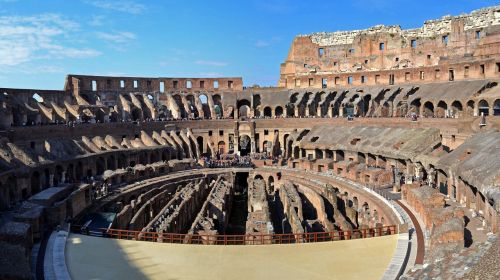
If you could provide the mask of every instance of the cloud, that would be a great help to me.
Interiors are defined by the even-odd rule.
[[[225,75],[221,74],[223,73],[215,72],[201,72],[196,75],[197,77],[210,78],[215,78],[224,77]]]
[[[96,34],[99,39],[107,41],[114,43],[125,43],[136,39],[136,35],[134,33],[128,32],[107,33],[103,32],[97,32]]]
[[[281,38],[279,37],[274,37],[269,40],[265,40],[261,39],[257,40],[254,44],[255,47],[259,48],[263,48],[268,47],[272,45],[280,42],[281,40]]]
[[[121,1],[115,0],[117,1],[105,0],[83,0],[84,3],[103,9],[116,11],[125,13],[136,14],[141,14],[146,11],[146,6],[141,4],[130,1]]]
[[[78,31],[79,25],[56,14],[43,14],[34,16],[0,16],[0,65],[7,66],[11,66],[18,65],[40,59],[69,58],[82,58],[99,56],[101,53],[95,49],[72,46],[73,42],[70,37],[74,33]]]
[[[104,25],[103,24],[103,22],[104,16],[98,15],[100,16],[94,15],[93,15],[90,21],[90,22],[87,23],[91,26],[97,27],[100,26]]]
[[[255,47],[260,48],[266,47],[270,46],[270,43],[266,41],[262,40],[257,40],[254,45]]]
[[[226,62],[215,61],[203,60],[199,60],[195,62],[196,64],[201,65],[213,66],[220,67],[226,66],[229,64]]]

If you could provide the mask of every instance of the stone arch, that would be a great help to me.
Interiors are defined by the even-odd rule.
[[[203,136],[198,136],[197,138],[196,136],[196,141],[200,150],[200,154],[206,153],[205,152],[205,150],[209,150],[204,148],[207,148],[204,145],[204,140]]]
[[[217,152],[221,155],[226,153],[226,145],[224,141],[219,141],[217,147]]]
[[[457,117],[462,115],[463,110],[463,106],[461,102],[457,100],[456,100],[452,102],[451,107],[452,112],[453,116],[457,116]]]
[[[268,106],[266,106],[263,111],[264,115],[264,117],[272,117],[272,109]]]
[[[299,159],[300,157],[300,148],[297,146],[296,145],[293,149],[293,154],[295,159]]]
[[[432,102],[428,101],[424,103],[424,108],[423,113],[424,117],[434,117],[434,106]]]
[[[212,98],[214,106],[214,112],[217,118],[223,118],[224,116],[223,108],[222,103],[222,99],[220,95],[218,94],[216,94],[212,96]]]
[[[385,101],[381,107],[381,116],[384,117],[391,117],[390,105],[389,102]]]
[[[493,115],[495,116],[499,116],[500,114],[500,99],[496,99],[494,102],[493,109]]]
[[[489,113],[489,103],[485,100],[483,99],[478,102],[478,111],[479,115],[484,114],[486,117]]]
[[[279,106],[278,105],[275,109],[275,116],[278,117],[282,117],[283,115],[283,107]]]
[[[315,150],[315,159],[323,159],[323,151],[321,149],[317,148]]]
[[[275,184],[274,186],[275,182],[274,178],[271,174],[268,178],[268,194],[273,194],[275,189]]]
[[[443,101],[439,101],[436,108],[435,113],[436,117],[441,118],[447,117],[446,116],[446,112],[448,108],[448,105]]]
[[[185,107],[182,101],[182,97],[178,94],[176,94],[172,96],[178,107],[180,112],[181,118],[186,118],[188,117],[188,113],[186,112]]]
[[[196,106],[196,104],[195,97],[191,94],[187,95],[186,96],[186,100],[188,104],[187,104],[190,111],[189,114],[189,116],[193,116],[195,118],[201,117],[199,114],[198,110]]]
[[[237,104],[238,112],[238,117],[243,118],[247,118],[251,117],[251,102],[246,99],[240,99],[242,100],[238,100]]]
[[[417,99],[412,100],[410,104],[409,112],[411,113],[415,113],[416,115],[420,115],[421,101],[421,99],[419,98],[415,98]]]
[[[466,114],[469,116],[474,116],[474,114],[475,102],[473,100],[469,100],[466,104]]]
[[[207,118],[211,118],[210,105],[209,107],[208,99],[207,95],[203,93],[202,93],[198,95],[198,97],[199,101],[202,107],[202,109],[204,116],[201,117]]]

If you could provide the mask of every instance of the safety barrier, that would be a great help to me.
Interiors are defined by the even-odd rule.
[[[74,225],[71,232],[83,234],[110,238],[131,240],[155,242],[183,244],[218,245],[259,245],[282,244],[308,243],[367,238],[398,234],[398,227],[395,225],[372,228],[358,229],[347,231],[318,232],[280,234],[262,234],[230,235],[185,234],[138,231],[115,229],[101,229],[93,230],[80,226]]]

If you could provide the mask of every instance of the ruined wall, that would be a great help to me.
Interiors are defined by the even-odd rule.
[[[286,60],[281,66],[280,86],[290,88],[317,88],[343,85],[380,84],[401,84],[411,82],[438,81],[491,77],[498,77],[500,68],[498,67],[500,46],[500,37],[498,33],[500,21],[500,14],[497,7],[490,7],[459,16],[446,16],[440,19],[426,21],[421,28],[403,30],[398,26],[388,26],[380,25],[363,30],[332,32],[323,32],[297,36],[293,42]]]

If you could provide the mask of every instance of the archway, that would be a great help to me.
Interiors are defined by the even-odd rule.
[[[485,100],[480,100],[478,104],[478,109],[479,115],[484,114],[486,116],[488,116],[489,112],[489,105],[487,101]]]
[[[500,114],[500,99],[496,99],[498,100],[495,100],[493,107],[493,112],[494,116],[499,116]]]
[[[198,146],[200,150],[200,154],[203,154],[205,149],[204,144],[204,140],[202,136],[198,136],[196,139]]]
[[[410,105],[410,113],[415,113],[416,115],[420,115],[420,109],[421,105],[420,98],[417,98],[411,102]]]
[[[281,106],[277,106],[275,109],[275,115],[276,117],[280,117],[283,116],[283,108]]]
[[[447,117],[446,116],[446,111],[448,107],[446,103],[443,101],[439,101],[437,105],[436,112],[436,117],[441,118]]]
[[[466,109],[467,111],[467,115],[470,116],[474,116],[474,112],[475,102],[473,100],[469,100],[467,103],[467,107]]]
[[[264,117],[272,117],[272,109],[269,107],[265,107],[264,110]]]
[[[273,176],[269,176],[268,179],[268,194],[273,194],[274,192],[274,178]]]
[[[452,101],[451,107],[452,113],[454,118],[455,116],[457,117],[461,116],[461,115],[463,111],[463,107],[460,101],[454,101],[453,103]]]
[[[243,100],[239,100],[237,104],[239,116],[241,118],[246,118],[250,117],[251,109],[251,102],[245,99],[241,99]]]
[[[31,193],[34,194],[38,193],[40,190],[40,185],[41,187],[40,180],[40,175],[38,171],[34,171],[31,177]]]
[[[220,155],[225,154],[225,142],[223,141],[219,141],[218,143],[217,150],[219,154]]]
[[[221,96],[217,94],[216,94],[212,96],[212,98],[214,106],[214,110],[217,118],[223,118],[223,108],[221,100]]]
[[[203,113],[204,115],[200,117],[208,118],[211,118],[211,114],[210,109],[208,102],[208,97],[204,94],[200,94],[198,98],[202,106]]]
[[[424,104],[424,111],[423,113],[424,117],[433,117],[434,115],[434,106],[432,102],[428,101],[425,103]]]
[[[239,137],[239,151],[241,156],[245,156],[251,153],[251,140],[249,136],[247,135],[243,135]]]

